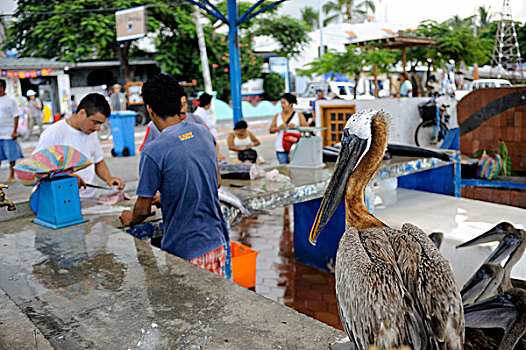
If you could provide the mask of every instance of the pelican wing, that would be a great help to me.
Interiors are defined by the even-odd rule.
[[[396,265],[394,253],[384,231],[385,227],[371,229],[359,232],[356,228],[347,227],[346,232],[341,239],[336,260],[336,291],[341,321],[351,341],[360,349],[366,349],[371,345],[375,345],[380,348],[397,348],[407,344],[416,350],[426,348],[424,326],[420,317],[414,307],[413,299],[403,285],[400,274]]]
[[[416,293],[413,297],[421,310],[427,329],[431,332],[430,337],[431,341],[436,340],[438,349],[462,349],[464,337],[464,320],[463,309],[460,294],[454,280],[454,277],[450,263],[440,253],[437,248],[422,230],[412,224],[404,224],[401,231],[406,234],[407,240],[420,245],[421,253],[417,268],[417,286]]]

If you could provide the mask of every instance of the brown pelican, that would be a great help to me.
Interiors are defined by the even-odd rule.
[[[425,234],[413,225],[405,224],[401,231],[390,228],[368,212],[364,200],[365,187],[380,165],[387,143],[387,117],[385,113],[371,110],[354,114],[347,122],[342,139],[342,145],[336,166],[310,233],[310,242],[315,245],[318,236],[344,197],[346,208],[346,230],[340,241],[336,259],[336,289],[340,318],[354,348],[365,349],[372,345],[382,348],[398,348],[407,344],[414,349],[463,349],[464,321],[462,305],[449,262],[442,257],[437,248]]]
[[[441,232],[434,232],[428,235],[428,236],[431,240],[437,247],[440,251],[440,248],[443,242],[444,238],[444,234]]]
[[[503,350],[520,349],[525,349],[526,342],[522,338],[526,331],[526,290],[518,288],[512,288],[512,289],[487,299],[465,306],[464,311],[465,313],[466,337],[465,349]],[[502,329],[505,333],[495,331],[496,327]]]
[[[510,223],[502,222],[483,234],[467,242],[457,246],[457,248],[464,247],[496,241],[500,241],[499,245],[485,261],[479,269],[464,286],[461,291],[464,305],[487,298],[512,288],[510,275],[513,267],[521,258],[526,248],[526,235],[524,230],[513,227]],[[503,267],[499,263],[508,257]]]

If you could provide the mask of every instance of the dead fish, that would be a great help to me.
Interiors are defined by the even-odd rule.
[[[246,180],[250,180],[250,169],[253,164],[241,163],[223,163],[219,165],[220,174],[222,179],[233,179]]]
[[[238,209],[232,214],[236,214],[231,221],[231,226],[235,226],[243,220],[248,217],[255,215],[262,214],[266,214],[266,212],[261,210],[253,210],[245,206],[239,197],[226,188],[220,187],[218,190],[219,199],[221,203],[231,208]]]
[[[98,204],[113,205],[123,200],[129,200],[130,196],[123,192],[118,192],[108,195],[101,195],[99,199]]]
[[[240,163],[220,163],[219,168],[220,174],[222,179],[253,180],[265,176],[265,170],[260,166],[256,164]]]

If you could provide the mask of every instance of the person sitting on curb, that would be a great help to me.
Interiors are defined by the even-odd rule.
[[[261,158],[258,159],[257,151],[252,148],[259,146],[260,142],[254,134],[248,130],[248,125],[245,120],[240,120],[235,124],[233,132],[229,134],[227,141],[230,152],[230,162],[234,163],[247,162],[252,163],[261,162]]]

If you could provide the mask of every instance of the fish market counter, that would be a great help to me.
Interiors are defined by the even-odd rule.
[[[192,265],[120,230],[117,216],[84,215],[88,222],[57,230],[49,229],[31,222],[29,217],[3,222],[0,236],[0,349],[257,349],[328,349],[328,344],[344,338],[344,333]]]
[[[287,176],[287,178],[272,180],[265,178],[261,178],[253,180],[237,180],[222,179],[222,186],[228,188],[240,198],[246,206],[252,209],[268,209],[286,205],[300,203],[323,197],[327,185],[333,170],[335,163],[326,163],[326,167],[319,169],[294,168],[286,166],[280,166],[276,168],[280,174]],[[451,150],[439,150],[452,158],[449,162],[435,158],[426,158],[395,156],[388,160],[384,160],[371,182],[376,183],[382,180],[398,178],[400,187],[453,195],[459,195],[460,187],[460,152]],[[422,180],[432,178],[432,182]],[[237,187],[230,187],[233,183]]]

